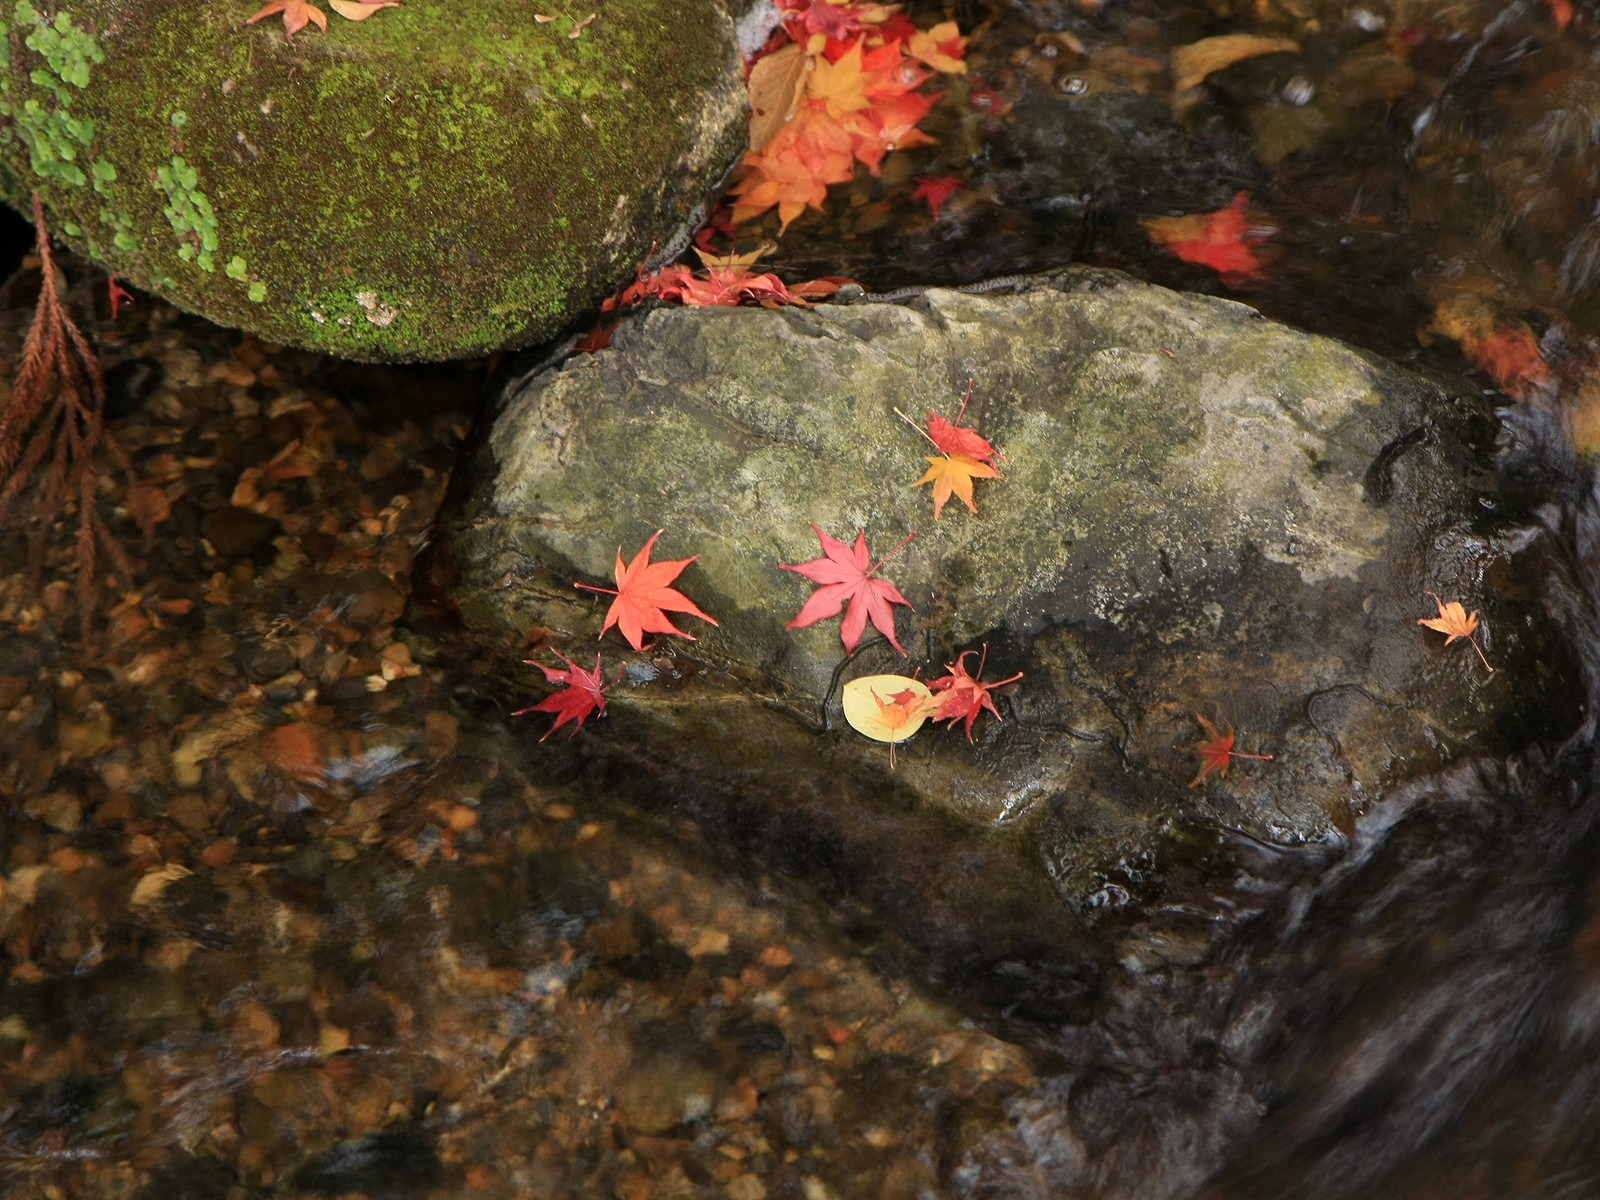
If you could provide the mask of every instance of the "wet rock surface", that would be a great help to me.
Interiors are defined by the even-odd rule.
[[[585,660],[605,608],[571,584],[609,582],[613,558],[665,527],[657,557],[701,556],[677,582],[721,623],[631,654],[614,636],[601,642],[608,669],[627,668],[607,715],[569,745],[575,757],[649,765],[640,793],[673,776],[740,797],[735,817],[686,786],[656,793],[730,838],[785,858],[787,841],[809,832],[850,863],[852,842],[874,841],[883,853],[863,854],[857,896],[912,918],[885,881],[928,870],[952,891],[924,888],[922,906],[998,916],[993,878],[1044,928],[1060,904],[1080,916],[1158,899],[1235,836],[1286,846],[1331,839],[1399,782],[1460,752],[1504,747],[1521,734],[1523,699],[1544,687],[1541,626],[1506,570],[1506,551],[1474,524],[1493,499],[1482,446],[1491,426],[1481,405],[1332,342],[1277,327],[1242,305],[1167,292],[1112,273],[1075,270],[983,295],[934,290],[907,302],[798,311],[656,311],[622,328],[611,353],[574,358],[513,384],[478,463],[482,480],[449,534],[462,614],[508,661],[529,636]],[[1026,673],[974,740],[932,729],[888,756],[842,725],[836,684],[882,670],[935,676],[962,651],[988,645],[988,678]],[[875,555],[915,528],[919,535],[882,570],[916,605],[898,624],[907,659],[879,638],[844,664],[836,622],[785,630],[809,590],[777,566],[817,554],[808,521],[847,541],[865,527]],[[969,376],[976,379],[968,419],[1005,454],[1003,482],[979,482],[977,515],[951,504],[936,523],[926,491],[912,489],[928,447],[895,413],[952,412]],[[1470,651],[1416,626],[1435,611],[1428,589],[1482,610],[1493,674]],[[1273,755],[1185,787],[1196,772],[1197,713],[1239,729],[1237,749]],[[896,865],[895,838],[932,838]],[[963,845],[977,858],[946,869]]]

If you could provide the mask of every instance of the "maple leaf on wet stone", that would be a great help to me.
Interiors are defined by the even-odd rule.
[[[694,641],[694,637],[675,627],[666,612],[681,612],[698,617],[715,626],[717,621],[702,611],[684,594],[669,585],[698,555],[686,559],[650,563],[649,558],[654,545],[664,530],[657,530],[626,566],[619,546],[615,566],[616,590],[575,582],[574,587],[615,596],[601,629],[601,638],[615,624],[634,651],[642,650],[644,633],[672,634]]]
[[[1475,609],[1469,616],[1461,603],[1455,601],[1445,602],[1436,593],[1427,592],[1435,601],[1439,611],[1435,618],[1419,618],[1417,623],[1447,635],[1445,645],[1447,646],[1458,639],[1465,639],[1471,644],[1486,668],[1491,672],[1495,669],[1488,663],[1483,651],[1472,635],[1479,625],[1479,613]]]
[[[1219,730],[1205,717],[1197,713],[1194,717],[1208,737],[1194,746],[1193,751],[1200,757],[1201,765],[1198,773],[1187,786],[1198,787],[1210,774],[1215,773],[1221,778],[1226,776],[1232,758],[1241,758],[1257,760],[1270,760],[1274,757],[1269,754],[1253,754],[1234,750],[1235,735],[1231,726],[1227,727],[1225,732]]]
[[[954,423],[930,411],[926,430],[919,429],[941,452],[939,456],[926,456],[929,466],[923,475],[910,486],[917,487],[932,482],[935,520],[940,519],[944,504],[954,495],[960,498],[970,511],[977,513],[973,492],[973,479],[1001,477],[994,461],[1003,456],[973,428],[959,424],[973,391],[971,380]],[[916,429],[916,425],[896,409],[897,413]]]
[[[964,721],[967,738],[972,742],[972,726],[980,711],[986,708],[998,720],[1000,715],[993,702],[991,694],[994,690],[1022,679],[1023,673],[1019,672],[1008,678],[987,684],[980,680],[986,659],[986,645],[977,676],[969,675],[963,663],[973,650],[963,651],[954,663],[946,665],[947,674],[928,683],[930,690],[941,693],[933,720]]]
[[[829,536],[813,523],[813,527],[825,555],[800,564],[779,564],[779,569],[797,572],[820,585],[785,628],[803,628],[839,614],[847,601],[849,605],[839,632],[846,651],[853,652],[859,644],[868,619],[903,656],[906,652],[896,637],[892,604],[913,607],[890,581],[873,577],[884,563],[916,535],[914,531],[874,565],[871,560],[863,530],[859,530],[853,547]]]
[[[929,466],[923,475],[910,486],[916,487],[932,482],[935,520],[940,519],[943,506],[954,494],[973,512],[977,512],[973,494],[973,480],[977,478],[999,478],[999,473],[993,466],[961,453],[944,455],[926,456]]]
[[[566,669],[551,668],[532,659],[524,660],[528,665],[536,666],[545,674],[547,682],[563,684],[563,688],[535,704],[512,712],[512,717],[532,712],[549,712],[555,714],[556,719],[541,741],[547,738],[566,721],[575,721],[574,735],[591,713],[604,714],[606,684],[602,677],[601,656],[597,653],[595,667],[591,672],[578,666],[559,651],[551,651],[566,664]]]
[[[939,220],[941,205],[953,194],[966,186],[962,179],[951,176],[919,176],[917,180],[917,185],[912,194],[912,200],[921,199],[926,200],[935,223]]]

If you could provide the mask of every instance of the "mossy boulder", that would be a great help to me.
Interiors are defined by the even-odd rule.
[[[548,5],[553,21],[534,21],[540,5],[509,6],[484,0],[414,0],[354,24],[330,13],[327,33],[310,26],[289,40],[278,16],[246,27],[251,1],[79,0],[55,5],[0,1],[0,193],[26,213],[30,189],[41,192],[52,232],[111,271],[196,313],[274,340],[357,359],[400,361],[464,357],[531,342],[552,334],[627,278],[653,245],[679,236],[742,147],[745,107],[735,36],[736,0],[615,0],[580,31],[565,6]]]
[[[654,771],[750,781],[743,812],[808,805],[801,825],[836,830],[865,806],[891,822],[934,811],[978,834],[1013,839],[1024,861],[1082,916],[1166,895],[1187,872],[1204,870],[1221,837],[1295,846],[1333,838],[1402,782],[1463,752],[1507,751],[1539,725],[1560,657],[1486,520],[1493,421],[1484,405],[1338,343],[1273,324],[1242,304],[1174,293],[1108,272],[1075,270],[985,295],[933,289],[910,302],[774,311],[661,309],[623,324],[611,350],[541,370],[514,386],[481,457],[482,481],[447,533],[460,611],[495,660],[521,672],[525,696],[544,694],[539,675],[515,665],[529,633],[589,665],[606,602],[572,583],[607,584],[619,545],[629,556],[662,527],[656,558],[698,556],[679,584],[720,626],[681,619],[696,641],[662,637],[635,655],[612,634],[601,641],[608,673],[627,668],[606,715],[571,741],[581,754],[647,757]],[[962,652],[988,646],[987,679],[1026,673],[966,740],[960,729],[925,728],[890,757],[839,720],[840,683],[884,671],[934,678]],[[919,533],[882,571],[916,606],[897,621],[907,658],[877,638],[846,663],[837,622],[786,629],[812,585],[776,567],[819,554],[810,522],[846,541],[864,527],[875,555]],[[911,487],[933,447],[895,414],[951,413],[974,378],[969,419],[1005,453],[1003,481],[979,481],[975,514],[953,500],[935,522],[927,489]],[[1482,611],[1491,674],[1471,649],[1418,626],[1434,610],[1430,589]],[[1274,756],[1200,778],[1198,714],[1238,730],[1237,750]],[[878,870],[911,878],[937,868],[880,835]],[[999,886],[990,871],[967,894]]]

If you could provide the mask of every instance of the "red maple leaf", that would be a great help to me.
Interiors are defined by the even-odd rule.
[[[532,659],[523,660],[544,672],[548,683],[565,685],[537,704],[514,711],[511,715],[517,716],[536,711],[554,713],[557,719],[541,740],[546,740],[561,724],[575,719],[574,735],[591,713],[605,714],[605,684],[601,671],[601,656],[597,653],[594,671],[584,670],[558,651],[551,650],[567,666],[565,670],[549,667]]]
[[[687,306],[737,306],[746,299],[769,305],[806,303],[792,295],[781,279],[771,273],[755,274],[735,268],[711,268],[699,273],[691,273],[671,285],[660,288],[660,297],[664,300],[677,300]]]
[[[863,530],[859,530],[853,548],[829,536],[812,523],[825,555],[800,564],[779,564],[779,568],[796,572],[820,585],[785,628],[803,628],[839,614],[847,600],[849,605],[840,629],[841,640],[848,653],[857,649],[869,616],[874,626],[903,656],[906,652],[896,638],[892,604],[912,607],[891,582],[873,577],[882,565],[916,535],[914,531],[872,565]]]
[[[1270,760],[1274,757],[1269,754],[1251,754],[1234,750],[1235,735],[1231,726],[1227,727],[1225,732],[1221,732],[1205,717],[1197,713],[1194,717],[1207,735],[1206,739],[1195,745],[1192,750],[1200,757],[1201,765],[1198,773],[1187,786],[1195,787],[1200,785],[1209,774],[1216,773],[1219,777],[1225,777],[1232,758],[1242,758],[1260,760]]]
[[[811,36],[819,33],[831,39],[843,39],[854,33],[865,32],[889,16],[889,7],[881,4],[856,5],[837,0],[779,0],[778,7],[785,12],[784,21],[795,40],[803,44]]]
[[[1470,334],[1462,339],[1462,350],[1473,364],[1486,372],[1505,393],[1519,400],[1528,400],[1533,393],[1548,386],[1552,374],[1531,330],[1522,322],[1500,321],[1488,334],[1480,336]]]
[[[599,320],[592,329],[574,342],[572,351],[584,353],[595,353],[610,346],[617,322],[607,323]]]
[[[972,428],[960,424],[972,393],[974,382],[970,377],[965,395],[953,422],[929,411],[926,434],[942,454],[949,456],[960,454],[992,466],[1005,457]],[[908,421],[916,429],[915,423]]]
[[[249,25],[277,13],[282,13],[287,40],[306,26],[309,21],[325,32],[327,28],[327,17],[321,10],[305,0],[271,0],[244,23]]]
[[[927,202],[935,222],[939,220],[941,205],[955,192],[961,190],[966,186],[963,180],[949,176],[919,176],[917,186],[911,195],[913,200],[922,199]]]
[[[1268,238],[1270,234],[1254,230],[1246,212],[1250,194],[1241,190],[1228,206],[1215,212],[1182,217],[1146,218],[1143,222],[1152,241],[1183,261],[1209,267],[1219,272],[1224,283],[1232,284],[1260,277],[1265,263],[1252,247]]]
[[[999,720],[1000,716],[991,698],[992,691],[1023,678],[1022,672],[996,682],[984,683],[976,676],[968,675],[963,660],[975,651],[967,650],[960,654],[955,663],[947,664],[947,674],[928,683],[930,690],[944,693],[940,698],[932,720],[964,721],[967,740],[972,741],[972,726],[981,709],[987,709]],[[982,674],[986,661],[987,645],[983,649],[978,675]]]
[[[698,555],[686,559],[649,563],[649,555],[663,530],[657,530],[628,564],[624,565],[619,546],[615,567],[617,589],[612,589],[579,583],[573,586],[586,590],[615,595],[601,630],[601,638],[614,624],[619,627],[625,639],[635,651],[643,650],[643,633],[673,634],[691,640],[696,640],[673,625],[665,612],[681,612],[696,616],[715,626],[717,622],[676,589],[668,586]]]

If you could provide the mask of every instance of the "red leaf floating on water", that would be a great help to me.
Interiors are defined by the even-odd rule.
[[[920,176],[918,180],[918,184],[912,195],[912,199],[922,199],[927,202],[935,222],[939,220],[941,205],[955,192],[963,189],[966,185],[960,178],[947,176]]]
[[[1462,341],[1462,350],[1473,364],[1489,375],[1506,394],[1523,401],[1550,382],[1550,369],[1539,349],[1538,342],[1529,328],[1519,322],[1502,321],[1483,337],[1465,336]]]
[[[820,585],[785,628],[804,628],[838,614],[848,600],[849,607],[841,624],[841,641],[849,653],[857,649],[869,616],[874,626],[903,656],[906,652],[896,638],[892,604],[912,607],[890,581],[873,577],[883,563],[915,536],[914,531],[874,565],[871,561],[863,530],[859,530],[853,548],[829,536],[813,523],[812,527],[819,540],[825,555],[801,564],[779,564],[779,569],[795,571]]]
[[[547,682],[563,684],[563,688],[536,704],[515,711],[510,715],[517,716],[532,712],[549,712],[555,714],[556,719],[541,741],[547,738],[566,721],[575,721],[574,735],[591,713],[605,714],[605,685],[601,671],[601,656],[597,653],[594,671],[588,671],[578,666],[558,651],[551,651],[567,665],[565,670],[550,667],[531,659],[525,661],[529,665],[537,666],[546,676]]]
[[[1247,211],[1249,192],[1240,191],[1227,207],[1211,213],[1181,217],[1145,218],[1143,222],[1152,241],[1183,261],[1206,266],[1218,271],[1224,283],[1231,285],[1261,277],[1265,263],[1252,247],[1269,238],[1268,233],[1254,232]]]

